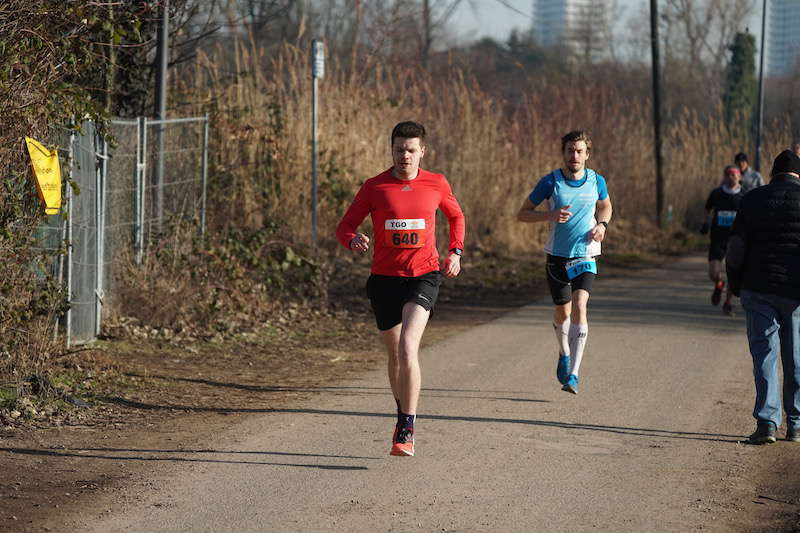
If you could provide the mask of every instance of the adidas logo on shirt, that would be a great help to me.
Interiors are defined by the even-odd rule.
[[[411,185],[405,185],[401,190],[401,192],[409,191],[413,191],[413,189],[409,186]]]

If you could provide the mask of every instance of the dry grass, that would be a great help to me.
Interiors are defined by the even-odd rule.
[[[361,182],[390,166],[388,135],[395,122],[411,119],[427,124],[430,139],[424,167],[447,175],[468,218],[468,245],[512,251],[539,247],[545,227],[518,224],[514,214],[539,177],[560,164],[559,139],[568,129],[587,128],[596,140],[591,165],[607,178],[617,217],[629,222],[630,231],[652,232],[655,209],[655,187],[650,102],[606,84],[577,79],[572,87],[544,81],[513,107],[482,91],[477,83],[456,72],[436,79],[418,70],[373,68],[358,75],[339,70],[333,63],[320,83],[320,175],[319,217],[321,239],[333,249],[333,229]],[[217,188],[225,191],[224,202],[217,200],[216,223],[258,228],[268,222],[279,224],[289,240],[307,243],[310,237],[310,71],[305,51],[287,45],[277,57],[268,58],[254,45],[239,41],[234,48],[200,56],[192,71],[184,77],[195,93],[188,98],[212,114],[212,166]],[[687,113],[672,122],[665,134],[666,203],[672,206],[674,221],[681,224],[697,220],[708,192],[719,182],[722,170],[746,144],[729,132],[722,120]],[[768,128],[765,161],[769,161],[790,138],[787,126]],[[236,72],[228,76],[221,67],[232,54]]]

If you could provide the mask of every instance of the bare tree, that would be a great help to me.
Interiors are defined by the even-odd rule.
[[[754,7],[754,0],[666,0],[662,17],[666,28],[671,34],[675,51],[683,53],[690,63],[699,65],[706,64],[720,70],[724,66],[728,47],[735,34],[743,29],[743,22],[752,14]]]
[[[668,109],[670,101],[706,110],[710,101],[719,101],[723,92],[724,70],[728,60],[728,47],[736,33],[745,30],[745,22],[755,9],[755,0],[663,0],[660,12],[659,28],[662,41],[664,78],[666,88]],[[632,35],[630,48],[633,57],[643,63],[647,63],[647,55],[640,52],[649,49],[649,27],[646,23],[650,12],[645,5],[630,19],[629,28]]]

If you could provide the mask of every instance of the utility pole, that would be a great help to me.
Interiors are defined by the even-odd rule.
[[[429,59],[432,35],[431,37],[431,14],[429,0],[423,0],[423,38],[421,60],[423,68],[427,68]]]
[[[767,10],[767,0],[762,0],[761,42],[760,47],[758,97],[757,110],[755,148],[755,159],[754,163],[756,171],[760,172],[761,154],[761,146],[763,122],[764,90],[763,91],[764,81],[764,70],[766,22]]]
[[[659,228],[664,226],[664,192],[661,123],[660,65],[659,48],[658,15],[657,0],[650,0],[651,36],[652,70],[655,142],[656,174],[656,215]]]
[[[161,0],[162,8],[162,17],[160,21],[157,44],[156,69],[156,84],[155,115],[157,120],[166,121],[167,99],[167,85],[169,50],[169,0]],[[164,159],[165,143],[165,126],[162,121],[158,126],[157,134],[158,152],[158,157],[154,179],[156,202],[156,210],[155,217],[157,221],[157,232],[161,233],[163,220]]]
[[[114,7],[112,4],[109,8],[109,18],[111,22],[109,26],[108,39],[108,47],[104,49],[103,54],[107,65],[105,71],[106,79],[105,88],[106,92],[105,99],[105,111],[110,117],[113,109],[113,100],[114,84],[116,72],[117,55],[116,50],[116,46],[114,43]]]
[[[316,246],[318,225],[317,218],[317,198],[318,180],[317,176],[318,156],[318,80],[324,77],[324,46],[322,42],[318,40],[313,40],[311,57],[312,65],[312,131],[311,148],[312,170],[311,197],[311,213],[312,231],[311,242],[312,248]]]

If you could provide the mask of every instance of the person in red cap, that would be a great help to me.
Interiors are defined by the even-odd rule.
[[[726,267],[730,288],[741,300],[746,318],[747,336],[752,359],[756,394],[753,415],[756,420],[756,431],[747,439],[750,444],[767,444],[776,442],[776,430],[781,424],[781,395],[787,420],[785,440],[800,443],[800,275],[800,162],[800,158],[788,149],[774,160],[770,183],[748,193],[742,198],[738,215],[731,230],[726,258]],[[782,387],[778,369],[779,359],[783,369]]]
[[[726,295],[722,308],[723,313],[727,315],[733,315],[732,298],[733,294],[729,289],[725,292],[725,281],[723,277],[722,261],[725,257],[729,234],[735,219],[743,193],[741,186],[741,172],[737,167],[730,165],[725,168],[722,184],[711,191],[705,205],[707,216],[701,230],[702,234],[710,233],[710,241],[708,257],[709,269],[709,278],[714,284],[711,300],[713,306],[719,305],[724,290]]]

